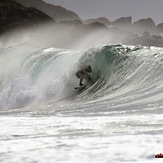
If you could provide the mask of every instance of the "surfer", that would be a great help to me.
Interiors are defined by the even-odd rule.
[[[82,84],[83,79],[90,80],[91,80],[90,74],[89,76],[88,73],[92,72],[92,69],[90,65],[89,66],[76,72],[76,76],[79,78],[80,78],[79,86],[83,86],[85,84]]]

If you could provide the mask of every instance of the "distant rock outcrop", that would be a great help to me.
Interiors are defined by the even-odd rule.
[[[96,19],[88,19],[82,22],[85,24],[91,24],[97,22],[104,24],[106,26],[110,26],[111,24],[111,23],[107,18],[103,17],[100,17]]]
[[[133,28],[132,28],[134,32],[138,34],[142,33],[146,31],[150,33],[152,35],[159,34],[157,30],[157,28],[154,22],[151,18],[146,18],[148,19],[141,19],[133,23]]]
[[[111,22],[111,24],[115,26],[122,27],[130,26],[132,23],[132,17],[121,17],[121,18],[114,20],[116,21]]]
[[[93,29],[97,30],[98,29],[102,30],[103,29],[108,29],[103,23],[97,22],[95,22],[88,25],[88,27],[91,27]]]
[[[39,0],[17,0],[15,1],[27,7],[33,7],[45,13],[51,17],[56,21],[58,22],[66,20],[72,20],[79,19],[81,20],[77,14],[64,8],[63,7],[50,4],[43,2],[45,1]]]
[[[132,17],[122,17],[118,19],[116,19],[116,20],[111,22],[111,26],[112,26],[125,31],[130,32],[132,31]]]
[[[161,35],[162,33],[163,35],[163,23],[161,23],[157,25],[157,28]]]
[[[117,19],[114,21],[112,21],[112,22],[107,19],[108,18],[102,17],[98,17],[100,18],[92,19],[88,19],[84,21],[83,22],[83,23],[88,24],[94,23],[97,22],[104,24],[105,26],[109,26],[122,27],[130,26],[132,22],[132,17],[124,17]]]
[[[107,26],[110,26],[124,30],[132,33],[135,34],[141,35],[143,32],[148,31],[151,35],[155,35],[159,34],[159,31],[163,32],[163,25],[161,24],[157,26],[155,25],[154,21],[150,18],[145,19],[141,19],[133,23],[132,22],[132,17],[122,17],[113,21],[112,22],[107,19],[108,18],[101,17],[99,18],[93,19],[89,19],[84,21],[85,24],[90,24],[96,22],[102,23],[103,24]]]

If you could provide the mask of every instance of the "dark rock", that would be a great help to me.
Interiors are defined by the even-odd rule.
[[[16,0],[16,1],[24,6],[29,7],[33,7],[45,13],[51,17],[58,22],[60,21],[69,20],[73,20],[77,19],[81,20],[77,14],[64,8],[63,7],[50,4],[43,2],[45,1],[39,0]]]
[[[15,28],[21,26],[34,25],[39,23],[43,23],[50,22],[55,23],[55,21],[50,17],[44,13],[34,8],[29,8],[25,7],[18,3],[13,0],[1,0],[0,5],[0,27],[1,33],[12,28]]]

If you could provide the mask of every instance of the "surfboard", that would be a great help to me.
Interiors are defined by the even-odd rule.
[[[75,89],[82,89],[86,87],[86,85],[82,85],[84,86],[75,87]]]

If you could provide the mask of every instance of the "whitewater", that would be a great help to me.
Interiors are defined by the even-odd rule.
[[[110,163],[115,162],[132,163],[136,162],[145,163],[161,162],[161,158],[154,158],[155,154],[163,152],[163,82],[163,48],[153,47],[102,44],[82,50],[74,50],[54,47],[40,48],[28,43],[24,43],[9,47],[0,47],[0,63],[1,67],[0,72],[0,126],[1,130],[0,135],[0,162],[7,163],[23,162],[28,163],[45,163],[49,162],[66,163]],[[84,81],[85,87],[76,91],[74,88],[79,85],[79,80],[74,73],[79,70],[89,65],[92,67],[93,72],[90,74],[92,81]]]

